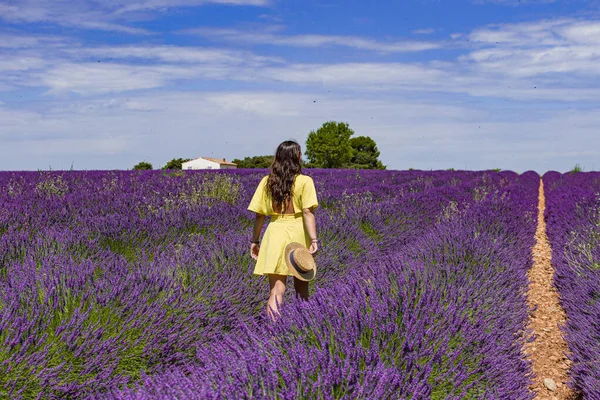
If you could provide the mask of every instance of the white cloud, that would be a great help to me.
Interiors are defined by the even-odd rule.
[[[563,26],[560,32],[565,38],[574,42],[575,43],[583,44],[600,45],[600,21],[590,22],[592,21],[583,21],[564,26]]]
[[[90,63],[86,64],[62,64],[43,73],[39,77],[44,86],[50,88],[50,93],[72,92],[87,95],[92,95],[101,93],[118,92],[140,89],[147,89],[159,87],[165,85],[165,72],[174,72],[161,70],[156,68],[125,66],[117,64],[105,64],[100,65]]]
[[[489,66],[484,69],[477,63],[467,63],[425,64],[391,63],[353,63],[326,65],[292,65],[262,69],[255,72],[265,81],[269,79],[315,88],[344,89],[359,92],[432,93],[462,93],[477,97],[489,97],[515,100],[600,101],[600,91],[589,86],[578,86],[582,81],[568,82],[541,79],[532,83],[528,76],[524,78],[508,71],[493,71]]]
[[[493,73],[519,77],[533,77],[551,73],[575,73],[583,75],[595,76],[600,75],[600,65],[598,56],[600,49],[600,44],[594,48],[590,46],[568,46],[534,50],[530,49],[514,49],[510,50],[494,49],[488,49],[471,53],[468,58],[476,62],[477,68]]]
[[[438,30],[434,28],[425,28],[423,29],[417,29],[412,31],[413,34],[422,35],[426,35],[435,33]]]
[[[68,51],[73,56],[78,58],[85,57],[95,57],[126,60],[124,59],[140,59],[173,63],[179,63],[222,64],[238,64],[261,65],[267,62],[275,63],[283,61],[275,57],[270,57],[258,56],[250,52],[208,48],[176,46],[160,46],[116,46],[82,47],[74,48]]]
[[[132,2],[128,0],[86,0],[73,2],[68,0],[0,0],[0,19],[12,23],[29,23],[48,22],[62,26],[93,30],[109,31],[140,35],[152,34],[149,30],[131,26],[131,22],[150,18],[149,12],[160,12],[176,7],[191,7],[209,4],[264,6],[268,4],[267,0],[149,0]]]
[[[38,69],[48,65],[46,61],[41,58],[37,57],[25,57],[18,56],[14,57],[0,59],[0,73],[10,72],[17,71],[28,71]]]
[[[189,34],[196,34],[220,40],[224,40],[235,43],[259,44],[264,45],[299,47],[315,48],[327,46],[339,46],[383,53],[393,53],[416,52],[440,48],[442,44],[434,42],[405,40],[401,41],[381,41],[368,38],[353,36],[325,35],[312,34],[290,35],[284,35],[263,30],[258,32],[229,29],[199,28],[180,31],[178,33]]]
[[[151,0],[139,1],[132,4],[132,2],[124,0],[113,0],[112,3],[119,6],[115,13],[119,14],[136,11],[147,10],[164,10],[177,7],[190,7],[199,6],[212,3],[213,4],[233,5],[242,6],[265,6],[269,4],[269,0]]]
[[[396,88],[401,85],[417,86],[435,84],[441,80],[449,77],[449,74],[439,69],[416,64],[400,63],[348,63],[344,64],[321,65],[317,64],[299,65],[266,69],[263,74],[277,80],[298,83],[317,83],[325,85],[341,85],[351,87],[376,87],[384,90],[388,88]]]
[[[570,79],[574,77],[587,77],[598,76],[600,72],[599,56],[600,52],[600,21],[582,21],[567,19],[554,20],[526,23],[498,25],[475,30],[469,37],[473,42],[487,45],[485,49],[475,51],[461,58],[467,61],[473,62],[476,68],[482,72],[523,78],[538,77],[547,74],[571,74]],[[561,78],[555,78],[556,83],[560,82]]]
[[[21,24],[44,22],[50,22],[62,26],[74,27],[86,29],[121,32],[132,34],[149,34],[150,32],[143,29],[128,26],[112,21],[108,9],[95,9],[93,3],[85,1],[79,2],[69,2],[62,0],[19,0],[18,3],[8,2],[4,1],[0,2],[0,19],[12,23],[23,23]]]
[[[46,88],[49,94],[63,94],[71,92],[86,96],[101,94],[158,88],[183,80],[191,81],[228,79],[242,81],[259,74],[252,72],[266,66],[279,65],[282,61],[274,57],[258,56],[250,52],[219,49],[176,46],[111,46],[89,47],[77,44],[62,48],[51,47],[47,49],[42,42],[36,48],[10,50],[0,58],[0,90],[9,90],[21,87],[35,87]]]
[[[567,19],[557,19],[555,20],[547,20],[509,24],[496,24],[481,28],[476,29],[469,35],[470,41],[488,44],[497,44],[508,45],[512,47],[529,47],[533,46],[537,47],[569,44],[567,40],[561,33],[563,29],[579,25],[578,21]]]
[[[69,40],[63,37],[55,36],[27,35],[12,33],[13,34],[0,33],[0,49],[26,49],[35,48],[40,46],[49,47],[62,47],[68,44]]]
[[[30,86],[35,80],[32,75],[37,72],[43,71],[51,65],[42,55],[33,55],[27,52],[14,54],[9,53],[5,54],[0,50],[0,91],[9,91],[21,86]]]
[[[91,96],[106,93],[111,93],[158,88],[167,86],[171,83],[181,80],[193,81],[208,80],[241,79],[239,76],[235,78],[236,69],[228,66],[215,64],[187,66],[167,65],[137,65],[114,63],[64,63],[36,75],[38,84],[48,88],[50,94],[59,94],[71,92],[87,96]],[[38,86],[33,82],[31,86]]]

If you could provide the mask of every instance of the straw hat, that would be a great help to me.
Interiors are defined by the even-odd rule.
[[[314,279],[317,269],[313,256],[305,246],[296,242],[292,242],[287,245],[284,252],[284,255],[286,263],[293,276],[303,281],[310,281]]]

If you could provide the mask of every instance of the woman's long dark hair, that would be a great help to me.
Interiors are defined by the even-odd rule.
[[[300,145],[296,141],[289,140],[281,143],[277,149],[272,163],[270,167],[271,171],[268,178],[267,185],[267,194],[271,197],[274,207],[281,204],[281,213],[284,213],[289,200],[291,199],[295,176],[301,173],[302,163],[302,154]]]

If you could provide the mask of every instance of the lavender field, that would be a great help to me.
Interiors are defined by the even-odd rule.
[[[572,355],[573,366],[571,374],[573,386],[580,391],[584,398],[597,399],[600,395],[600,302],[600,226],[600,173],[596,172],[565,174],[551,172],[545,174],[543,178],[547,189],[547,199],[546,218],[548,222],[548,235],[552,245],[554,265],[556,272],[556,284],[562,300],[562,305],[568,317],[564,333]]]
[[[315,215],[322,246],[316,258],[320,270],[308,302],[296,301],[289,290],[278,323],[269,322],[263,309],[268,292],[267,280],[250,275],[254,266],[248,250],[253,217],[246,209],[253,191],[266,170],[227,171],[11,172],[0,173],[0,398],[213,399],[245,398],[402,399],[444,399],[481,398],[530,399],[530,364],[520,351],[526,338],[527,305],[525,295],[537,220],[538,173],[491,172],[306,170],[315,182],[321,205]],[[556,251],[565,266],[558,272],[568,314],[576,315],[568,337],[575,346],[592,347],[598,360],[598,330],[584,333],[580,327],[599,315],[597,309],[598,216],[571,205],[582,194],[588,202],[596,201],[586,182],[598,183],[599,177],[569,178],[546,174],[550,239],[559,245],[579,239],[578,252]],[[597,385],[586,373],[599,367],[580,354],[576,379],[583,385]],[[582,268],[575,270],[566,267],[570,257],[576,257]],[[589,289],[585,294],[574,289],[584,278]],[[583,233],[573,240],[565,233],[576,229]]]

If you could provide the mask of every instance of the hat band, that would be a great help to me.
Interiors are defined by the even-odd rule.
[[[306,271],[299,267],[297,263],[295,261],[293,255],[296,249],[295,249],[291,251],[289,255],[290,263],[299,274],[310,274],[313,270],[313,269]]]

